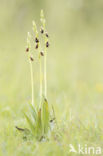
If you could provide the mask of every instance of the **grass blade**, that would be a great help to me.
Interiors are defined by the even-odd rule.
[[[35,131],[35,129],[34,125],[32,121],[28,116],[28,114],[27,116],[24,112],[24,115],[27,121],[30,128],[31,128],[33,135]]]
[[[36,122],[37,118],[37,114],[35,108],[31,105],[29,105],[29,108],[32,116],[35,122]]]
[[[48,103],[46,99],[44,97],[42,105],[42,118],[43,132],[44,134],[47,133],[49,126],[49,112]]]

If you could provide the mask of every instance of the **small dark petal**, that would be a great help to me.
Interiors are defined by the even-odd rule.
[[[45,37],[49,37],[48,33],[44,34],[47,36]]]
[[[35,49],[38,49],[38,44],[36,44]]]
[[[29,52],[29,48],[26,48],[26,52]]]
[[[46,47],[49,47],[49,42],[46,42]]]
[[[42,52],[40,52],[41,56],[44,56],[44,53]]]
[[[34,60],[31,56],[30,59],[31,61],[35,61]]]
[[[41,27],[40,31],[43,35],[44,32],[43,27],[42,29]]]
[[[54,118],[49,121],[52,122],[56,119]]]
[[[39,41],[39,40],[36,36],[35,41],[37,44]]]

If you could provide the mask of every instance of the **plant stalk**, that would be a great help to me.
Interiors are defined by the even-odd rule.
[[[34,106],[34,89],[33,76],[33,69],[31,60],[29,61],[30,63],[30,67],[31,79],[31,90],[32,96],[32,100],[31,103],[32,101],[32,106]]]
[[[39,59],[40,63],[40,104],[41,106],[42,96],[42,68],[41,55]]]
[[[46,99],[47,97],[47,65],[46,67],[47,61],[47,52],[45,47],[45,49],[44,62],[44,94]]]

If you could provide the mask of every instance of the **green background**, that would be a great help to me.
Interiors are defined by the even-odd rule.
[[[103,108],[103,38],[103,0],[0,0],[0,154],[5,156],[24,155],[67,155],[69,150],[69,144],[71,143],[76,146],[78,143],[96,146],[103,146],[102,135],[103,124],[102,120]],[[40,10],[43,9],[46,17],[47,27],[50,37],[50,47],[48,51],[47,69],[48,73],[48,99],[49,103],[54,105],[56,115],[59,126],[59,130],[62,134],[62,138],[60,141],[56,140],[54,133],[49,142],[43,143],[38,143],[35,141],[24,141],[18,133],[15,128],[16,125],[23,127],[27,126],[27,125],[22,112],[29,110],[27,104],[30,103],[31,97],[30,75],[29,66],[25,52],[27,32],[32,30],[32,20],[36,21],[37,25],[40,25]],[[39,80],[38,76],[39,72],[38,65],[34,63],[34,75],[35,97],[38,101],[39,93]]]

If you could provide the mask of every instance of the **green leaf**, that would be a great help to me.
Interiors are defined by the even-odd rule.
[[[35,122],[36,122],[37,118],[37,114],[35,108],[31,105],[29,105],[29,108],[32,116]]]
[[[33,134],[35,133],[35,129],[34,125],[32,121],[28,116],[28,114],[27,116],[24,112],[24,115],[29,125],[29,127],[30,127]]]
[[[46,99],[44,97],[42,105],[42,118],[43,132],[44,134],[48,132],[49,124],[49,114],[50,116],[49,112],[48,103]]]
[[[37,126],[37,130],[40,134],[42,130],[42,128],[41,115],[41,109],[39,109],[38,114]]]

